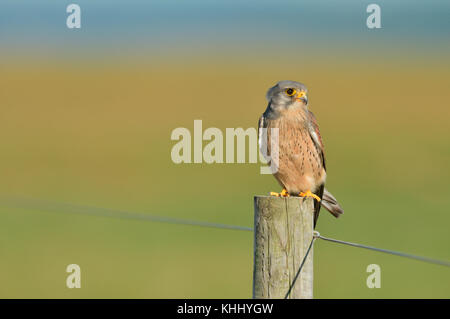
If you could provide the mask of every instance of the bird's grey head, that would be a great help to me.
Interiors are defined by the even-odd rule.
[[[301,83],[293,81],[281,81],[267,91],[266,98],[272,111],[279,112],[293,108],[306,108],[308,103],[307,93],[307,89],[305,85]]]

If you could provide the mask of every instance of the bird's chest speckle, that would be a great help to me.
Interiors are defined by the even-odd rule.
[[[268,135],[272,134],[270,128],[278,128],[278,150],[271,148],[271,159],[278,158],[278,170],[274,175],[281,185],[286,188],[289,192],[294,193],[310,190],[314,191],[318,186],[324,183],[326,175],[321,155],[310,135],[308,128],[308,123],[304,115],[296,113],[290,113],[268,122]]]

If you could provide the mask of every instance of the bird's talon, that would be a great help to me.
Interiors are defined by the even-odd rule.
[[[286,189],[283,189],[281,193],[279,194],[283,197],[290,197],[290,195]]]
[[[321,198],[315,194],[314,194],[309,190],[305,192],[302,192],[298,195],[301,197],[311,197],[315,199],[319,202],[321,201]]]
[[[273,196],[280,197],[280,193],[272,192],[270,192],[270,196]]]
[[[286,191],[288,190],[284,189],[280,192],[282,193],[272,192],[270,192],[270,196],[283,197],[290,197],[290,194]]]

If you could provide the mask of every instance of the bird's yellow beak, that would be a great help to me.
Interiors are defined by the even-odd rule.
[[[296,100],[301,101],[303,101],[306,105],[308,102],[308,100],[305,92],[303,91],[301,91],[297,93]]]

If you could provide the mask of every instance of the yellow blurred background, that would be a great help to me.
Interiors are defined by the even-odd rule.
[[[450,144],[448,130],[450,92],[446,89],[450,79],[450,70],[436,64],[420,66],[414,61],[373,66],[360,62],[329,65],[313,61],[304,66],[282,63],[268,68],[262,60],[225,65],[217,61],[193,61],[185,66],[175,65],[113,67],[88,65],[74,67],[65,65],[13,66],[3,68],[0,86],[3,90],[0,128],[2,149],[1,192],[5,194],[140,212],[159,215],[248,226],[252,226],[254,195],[279,189],[272,176],[258,174],[260,164],[173,164],[169,153],[175,142],[170,140],[171,131],[179,126],[193,129],[193,119],[202,119],[204,127],[254,127],[265,106],[264,91],[278,79],[294,79],[304,81],[310,89],[310,108],[316,113],[325,143],[329,174],[327,186],[341,202],[346,212],[338,221],[323,210],[317,229],[324,235],[449,260],[448,208]],[[26,210],[2,208],[1,297],[65,297],[188,298],[250,297],[252,274],[252,233]],[[446,268],[317,241],[315,248],[315,296],[319,298],[362,297],[448,297],[450,276]],[[82,289],[69,290],[65,286],[65,266],[71,263],[80,264],[82,271]],[[378,263],[382,270],[382,288],[373,290],[366,288],[366,265]]]

